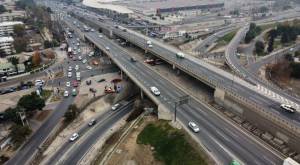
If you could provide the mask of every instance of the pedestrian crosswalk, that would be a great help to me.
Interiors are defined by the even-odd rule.
[[[300,106],[296,103],[278,94],[263,86],[258,84],[259,85],[253,87],[257,89],[256,90],[260,91],[263,95],[267,96],[275,101],[277,101],[282,104],[287,104],[293,106],[298,111],[300,111]]]

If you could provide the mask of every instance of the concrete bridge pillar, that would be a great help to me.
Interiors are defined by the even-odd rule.
[[[173,117],[172,113],[171,113],[165,105],[161,104],[159,104],[158,107],[158,118],[161,119],[165,120],[169,120],[171,121]]]
[[[176,68],[175,64],[172,64],[172,69],[175,70]]]
[[[123,72],[124,71],[120,70],[121,79],[123,79]]]
[[[141,95],[141,100],[144,100],[144,94],[142,90],[140,90],[141,92],[140,91]]]
[[[214,98],[216,102],[222,105],[223,105],[225,98],[225,91],[222,89],[216,87],[214,93]]]

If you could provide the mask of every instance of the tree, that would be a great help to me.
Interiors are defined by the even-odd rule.
[[[72,104],[68,107],[68,111],[64,114],[65,119],[63,120],[68,123],[72,121],[76,118],[79,113],[79,110],[76,105]]]
[[[23,36],[25,33],[25,26],[21,24],[17,24],[19,25],[15,25],[13,28],[14,31],[14,35],[15,33],[17,37],[23,37]]]
[[[19,108],[17,107],[15,108],[9,108],[5,110],[3,116],[4,114],[4,120],[7,121],[11,121],[17,124],[22,124],[22,122],[19,115],[18,116]]]
[[[2,58],[6,56],[6,52],[2,49],[0,49],[0,57]]]
[[[23,37],[16,37],[14,40],[13,44],[16,51],[16,53],[20,53],[26,50],[27,44],[27,39]]]
[[[291,76],[295,78],[300,79],[300,64],[298,63],[292,62],[290,65],[290,66],[292,70]]]
[[[274,39],[275,38],[271,37],[269,39],[267,51],[268,51],[268,53],[272,52],[274,48],[273,47],[274,43]]]
[[[30,135],[32,131],[28,126],[23,126],[15,124],[15,125],[12,126],[11,131],[9,135],[12,139],[11,139],[13,143],[15,143],[16,148],[22,144],[26,139],[26,137]]]
[[[41,62],[41,57],[39,52],[37,51],[35,51],[32,57],[32,62],[33,66],[39,66]]]
[[[18,102],[18,106],[21,107],[25,108],[25,111],[27,111],[42,110],[45,105],[45,100],[43,99],[34,92],[33,92],[29,95],[24,95],[23,98],[22,96]]]
[[[0,5],[0,14],[1,14],[7,11],[4,5]]]
[[[8,58],[8,61],[12,63],[12,65],[14,65],[16,70],[18,71],[18,67],[17,66],[19,63],[19,58],[13,56],[13,57]]]
[[[262,55],[264,53],[264,49],[265,47],[263,42],[261,41],[257,41],[255,44],[255,51],[257,55]]]

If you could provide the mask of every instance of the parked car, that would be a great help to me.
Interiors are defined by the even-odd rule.
[[[68,86],[69,88],[71,84],[68,80],[66,83],[67,88]]]
[[[76,133],[72,134],[72,135],[69,140],[71,141],[69,142],[72,142],[79,138],[79,134],[77,133]]]
[[[130,60],[132,62],[136,62],[137,60],[133,57],[131,57]]]
[[[68,91],[64,91],[64,97],[68,97],[69,96],[69,92]]]
[[[77,95],[77,91],[74,87],[74,89],[72,89],[72,96],[76,96]]]
[[[92,67],[88,65],[85,67],[89,70],[92,70]]]

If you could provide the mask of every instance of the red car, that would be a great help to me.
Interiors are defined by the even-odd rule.
[[[72,82],[73,87],[78,87],[78,82],[76,80]]]

